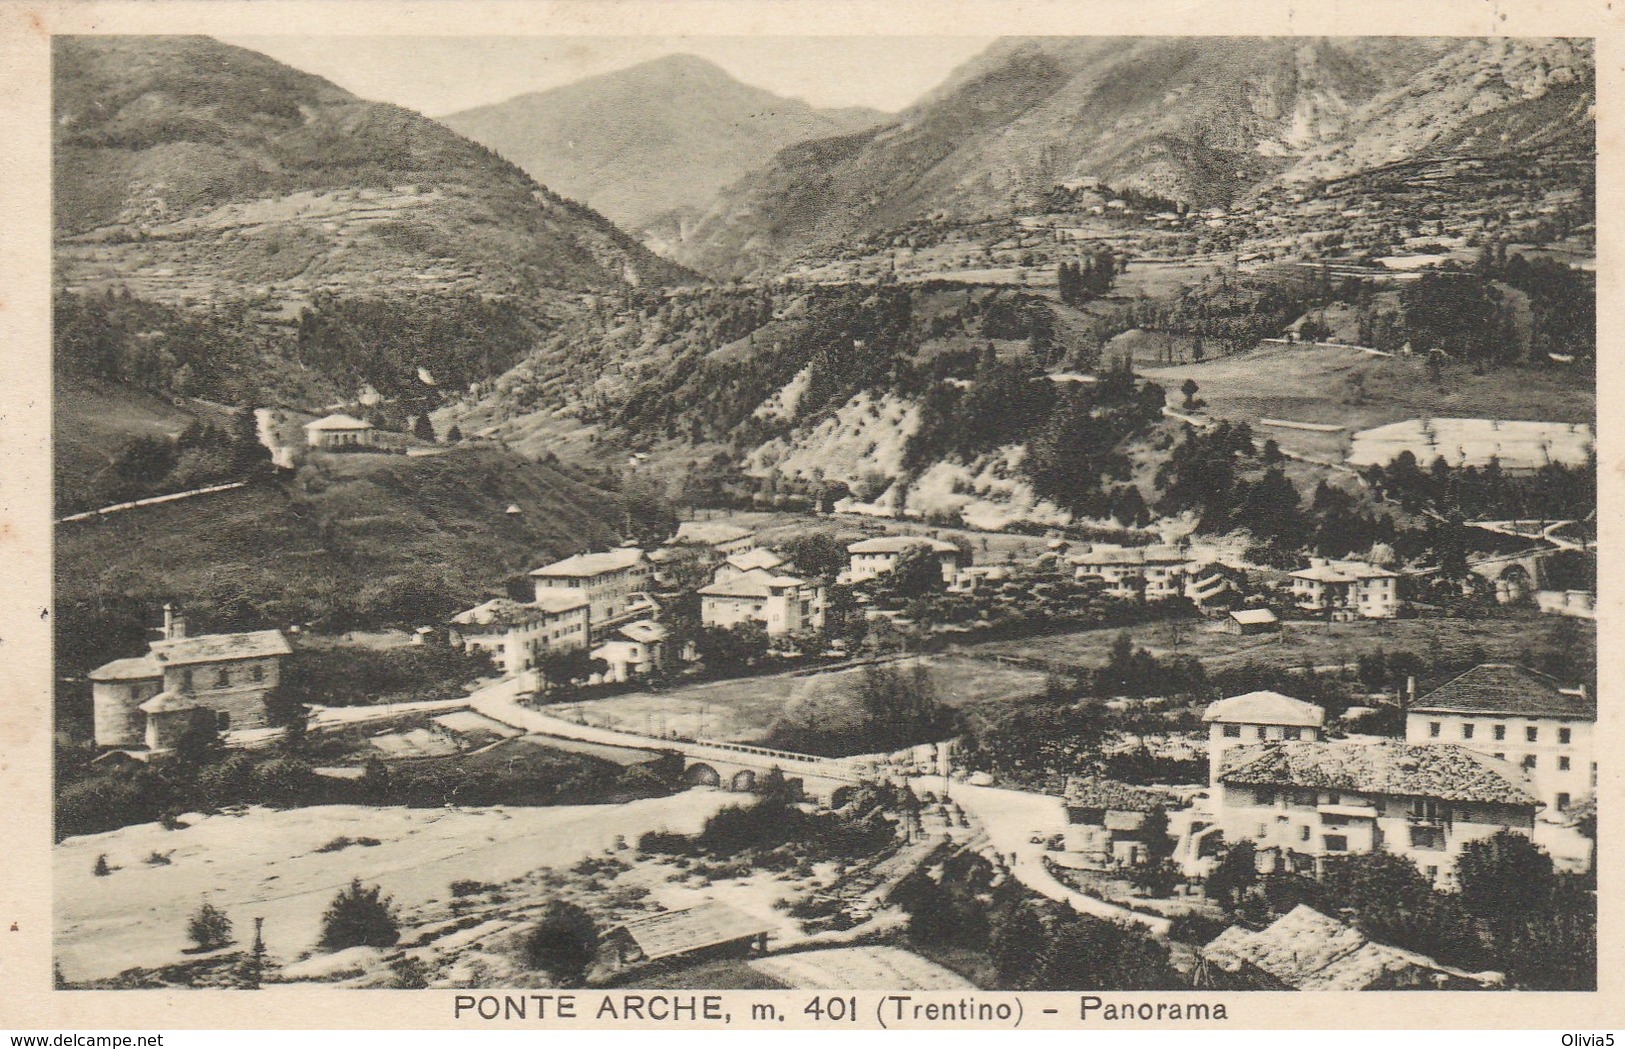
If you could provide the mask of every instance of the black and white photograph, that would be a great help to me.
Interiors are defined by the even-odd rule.
[[[862,990],[936,996],[981,1021],[1001,992],[1087,992],[1082,1020],[1214,1021],[1251,991],[1596,991],[1597,978],[1598,592],[1596,40],[1562,36],[1080,36],[840,35],[340,35],[292,21],[278,34],[63,33],[50,38],[51,701],[50,782],[51,975],[59,992],[415,988],[480,1003],[520,991],[811,991],[785,1025],[846,1023]],[[1110,993],[1155,992],[1155,1017]]]

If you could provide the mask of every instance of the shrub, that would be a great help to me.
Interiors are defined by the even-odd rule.
[[[230,943],[233,924],[224,912],[205,901],[200,908],[189,920],[187,931],[188,936],[200,950],[208,951],[218,949]]]
[[[450,891],[453,897],[466,897],[480,894],[489,891],[494,890],[498,887],[493,884],[470,879],[458,879],[450,883]]]
[[[108,863],[106,854],[99,854],[93,866],[92,873],[98,877],[104,877],[110,875],[113,869]]]
[[[428,987],[429,970],[422,960],[413,956],[403,955],[392,961],[390,966],[395,978],[395,987],[402,989],[422,989]]]
[[[169,853],[163,853],[156,850],[152,850],[145,861],[148,865],[156,866],[163,865],[170,865],[172,861]]]
[[[349,887],[338,893],[323,916],[319,946],[333,951],[358,946],[389,947],[399,940],[399,925],[392,899],[383,895],[380,886],[365,886],[355,877]]]
[[[563,901],[553,901],[548,906],[536,926],[524,942],[524,959],[529,968],[547,972],[559,986],[577,986],[584,982],[587,971],[594,959],[598,941],[598,930],[591,916],[578,905]]]

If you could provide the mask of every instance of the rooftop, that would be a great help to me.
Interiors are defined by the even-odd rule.
[[[461,626],[500,627],[520,626],[540,621],[551,615],[588,606],[586,595],[572,591],[544,591],[539,596],[544,599],[533,603],[525,603],[506,598],[497,598],[458,614],[451,619],[451,623]]]
[[[711,902],[686,909],[653,914],[626,922],[609,933],[622,932],[634,941],[647,960],[653,961],[764,934],[770,931],[772,923],[757,919],[723,904]]]
[[[223,634],[211,634],[154,642],[150,644],[152,658],[162,664],[175,666],[243,659],[287,656],[292,650],[284,635],[277,629],[250,632]]]
[[[952,543],[926,536],[906,535],[894,535],[877,537],[848,544],[847,550],[851,554],[901,553],[910,549],[923,546],[940,553],[958,552],[958,548]]]
[[[1424,696],[1411,710],[1417,713],[1441,712],[1503,714],[1537,717],[1544,716],[1594,720],[1597,712],[1595,699],[1582,690],[1565,688],[1559,680],[1543,673],[1513,664],[1489,663],[1474,667]]]
[[[1109,779],[1094,777],[1076,777],[1068,780],[1065,791],[1065,805],[1077,808],[1095,808],[1133,812],[1148,812],[1167,805],[1167,799],[1154,791]]]
[[[1361,579],[1393,577],[1398,573],[1366,562],[1356,561],[1331,561],[1316,564],[1291,573],[1291,577],[1334,583],[1351,582]]]
[[[619,633],[631,640],[647,644],[665,640],[669,633],[667,627],[652,620],[640,620],[625,625],[619,628]]]
[[[749,598],[765,598],[785,589],[799,587],[806,584],[799,577],[776,575],[763,569],[752,569],[740,575],[701,588],[698,593],[703,596]]]
[[[93,681],[120,681],[150,679],[160,677],[162,672],[160,665],[149,655],[112,660],[90,672],[89,679]]]
[[[529,574],[534,577],[588,578],[615,572],[626,571],[645,559],[643,551],[637,548],[622,547],[603,552],[578,554],[537,569]]]
[[[1318,727],[1324,724],[1325,714],[1323,707],[1275,692],[1265,690],[1252,692],[1217,701],[1209,705],[1203,715],[1206,722],[1259,724],[1308,727]]]
[[[1219,778],[1223,783],[1268,786],[1322,788],[1365,794],[1431,798],[1462,803],[1517,805],[1533,808],[1537,804],[1524,774],[1510,763],[1450,744],[1408,745],[1395,739],[1368,743],[1330,742],[1292,742],[1239,746],[1227,751]]]
[[[1223,971],[1234,973],[1249,965],[1284,985],[1298,990],[1347,991],[1414,985],[1440,976],[1480,984],[1497,982],[1496,973],[1471,974],[1446,967],[1425,956],[1371,941],[1356,929],[1301,904],[1262,930],[1255,931],[1232,925],[1201,950],[1205,959]]]
[[[733,567],[742,570],[748,570],[757,568],[768,569],[779,567],[785,563],[784,559],[766,548],[758,547],[746,552],[732,555],[727,558],[727,563]]]
[[[193,697],[174,691],[165,691],[152,696],[137,708],[144,713],[153,714],[195,709],[197,704]]]
[[[755,534],[752,530],[724,522],[702,522],[690,521],[681,523],[671,542],[678,545],[691,544],[708,545],[712,546],[748,538]]]
[[[1264,625],[1277,623],[1278,620],[1274,612],[1266,608],[1256,608],[1252,609],[1240,609],[1229,612],[1229,618],[1243,625]]]
[[[311,431],[326,431],[369,430],[374,428],[372,424],[363,420],[341,413],[335,413],[305,424],[304,429]]]
[[[1130,565],[1153,564],[1177,564],[1191,561],[1191,556],[1187,550],[1174,545],[1154,545],[1145,547],[1098,547],[1087,552],[1075,555],[1070,558],[1071,563],[1079,565]]]

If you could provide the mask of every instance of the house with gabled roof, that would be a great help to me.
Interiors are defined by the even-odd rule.
[[[1390,618],[1397,616],[1402,606],[1398,585],[1399,573],[1359,560],[1333,560],[1311,557],[1309,567],[1290,573],[1292,595],[1297,606],[1305,611],[1329,613],[1333,618]]]
[[[358,447],[367,447],[373,445],[375,429],[372,423],[341,413],[334,413],[304,425],[308,447],[325,450],[340,450]]]
[[[741,957],[764,950],[773,923],[755,918],[722,903],[708,902],[684,909],[659,912],[632,919],[606,931],[600,941],[598,957],[599,964],[613,971],[640,964],[719,957]]]
[[[203,717],[218,731],[260,728],[267,726],[267,699],[279,683],[281,660],[293,652],[281,630],[271,630],[187,636],[185,619],[166,604],[164,626],[146,655],[114,660],[90,672],[96,741],[100,746],[141,748],[157,753],[172,749],[186,729]]]
[[[1527,772],[1544,807],[1543,818],[1556,821],[1581,800],[1594,795],[1598,781],[1594,742],[1597,702],[1584,686],[1569,687],[1550,675],[1511,663],[1480,664],[1426,694],[1406,712],[1406,741],[1412,743],[1450,743],[1509,761]]]
[[[543,657],[551,652],[567,651],[586,647],[589,639],[588,597],[578,591],[555,590],[538,593],[536,601],[527,603],[499,597],[458,614],[448,622],[448,641],[454,646],[487,653],[505,676],[515,676],[536,668]]]
[[[652,568],[644,550],[634,546],[623,546],[611,550],[578,554],[536,569],[530,573],[537,602],[543,601],[544,595],[561,591],[574,591],[585,597],[589,605],[589,630],[602,633],[622,621],[646,615],[655,607],[647,593],[652,581]]]
[[[769,571],[775,571],[787,565],[785,559],[767,548],[757,547],[743,553],[730,555],[715,568],[712,581],[719,583],[757,569]]]
[[[770,636],[786,636],[823,630],[825,618],[826,590],[797,576],[779,575],[764,569],[753,569],[699,589],[702,623],[707,626],[728,628],[751,622],[761,623]]]
[[[1273,691],[1259,690],[1213,702],[1204,710],[1203,719],[1209,726],[1210,787],[1221,791],[1218,776],[1225,752],[1233,747],[1263,742],[1297,741],[1322,739],[1325,713],[1322,707]]]
[[[1539,803],[1526,776],[1516,765],[1452,744],[1414,746],[1394,739],[1369,742],[1280,742],[1233,747],[1227,751],[1217,779],[1222,786],[1217,816],[1226,841],[1252,840],[1261,853],[1290,868],[1313,864],[1325,857],[1384,850],[1410,859],[1439,886],[1453,885],[1455,863],[1465,845],[1506,830],[1531,837]]]
[[[756,535],[753,530],[722,521],[689,521],[681,523],[668,545],[675,546],[698,546],[707,549],[714,557],[723,558],[752,550],[756,545]]]

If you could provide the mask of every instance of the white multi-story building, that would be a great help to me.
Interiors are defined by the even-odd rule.
[[[796,576],[779,576],[762,569],[753,570],[700,589],[702,623],[707,626],[732,627],[751,622],[761,623],[770,636],[785,636],[821,630],[824,626],[825,590]]]
[[[906,535],[877,537],[852,543],[847,548],[850,559],[845,581],[860,582],[893,572],[903,554],[915,549],[926,548],[935,555],[940,565],[944,582],[954,582],[960,569],[961,550],[952,543],[926,536]]]
[[[589,602],[585,595],[574,590],[540,591],[534,603],[524,603],[500,597],[452,617],[448,625],[449,643],[467,650],[487,652],[505,676],[516,676],[535,668],[545,653],[583,648],[589,641]]]
[[[785,559],[765,548],[757,547],[743,553],[730,555],[715,568],[712,581],[719,583],[755,570],[775,571],[786,565]]]
[[[1291,573],[1292,592],[1296,606],[1308,611],[1372,618],[1391,618],[1397,615],[1402,605],[1399,594],[1397,573],[1366,562],[1312,558],[1308,568]]]
[[[624,625],[610,638],[592,649],[591,657],[604,660],[609,669],[604,676],[607,681],[622,682],[649,674],[663,665],[668,631],[663,625],[652,620],[642,620]]]
[[[1383,850],[1410,859],[1441,888],[1453,884],[1455,864],[1465,844],[1505,831],[1532,836],[1538,803],[1525,776],[1517,766],[1456,745],[1410,745],[1393,739],[1374,742],[1290,742],[1257,744],[1229,749],[1218,777],[1224,789],[1216,817],[1227,842],[1249,839],[1262,851],[1287,861]]]
[[[591,631],[605,631],[620,621],[649,613],[651,606],[647,594],[652,578],[651,566],[643,550],[635,547],[622,547],[607,551],[579,554],[532,571],[536,599],[540,604],[546,595],[572,591],[586,597],[589,605],[589,626]]]
[[[1526,771],[1545,810],[1542,816],[1555,822],[1578,801],[1594,795],[1597,784],[1597,764],[1594,749],[1596,701],[1584,688],[1566,688],[1556,678],[1512,664],[1482,664],[1460,675],[1423,697],[1407,712],[1406,741],[1413,744],[1450,743],[1507,761]]]
[[[722,558],[745,553],[756,547],[755,531],[725,522],[705,521],[682,522],[668,545],[675,546],[696,546],[706,548],[714,557]]]
[[[1187,577],[1197,568],[1187,550],[1170,544],[1145,547],[1121,547],[1101,546],[1073,556],[1069,560],[1075,567],[1075,577],[1081,580],[1094,579],[1102,582],[1108,595],[1121,598],[1142,598],[1148,601],[1159,601],[1184,595]]]
[[[1218,775],[1227,751],[1236,747],[1264,742],[1317,741],[1322,738],[1325,713],[1322,707],[1268,690],[1252,692],[1214,702],[1206,708],[1203,719],[1209,726],[1208,748],[1210,769],[1209,784],[1215,798],[1223,792]]]

